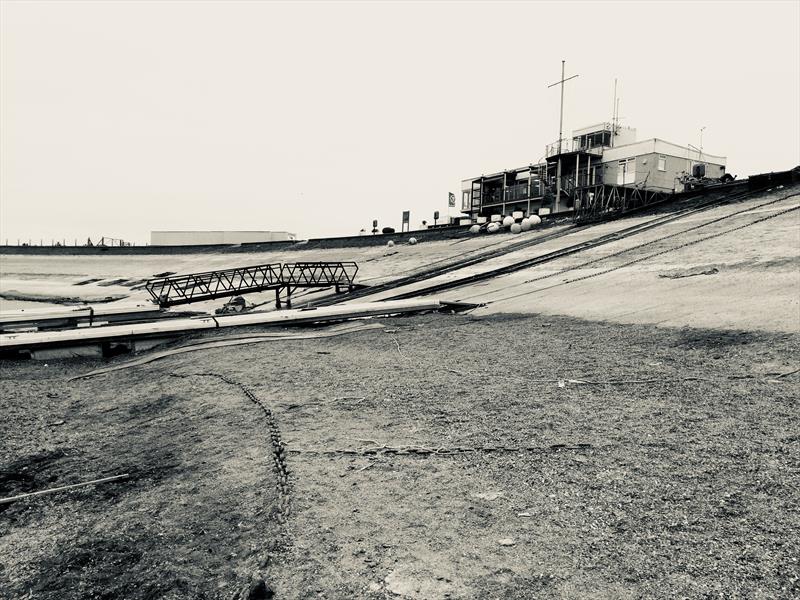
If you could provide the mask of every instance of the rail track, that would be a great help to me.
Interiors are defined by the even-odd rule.
[[[481,253],[475,256],[459,260],[447,259],[431,262],[432,265],[440,262],[449,261],[443,265],[426,269],[407,276],[398,278],[385,283],[353,290],[345,295],[332,295],[310,302],[310,306],[326,306],[339,303],[345,300],[352,300],[372,295],[429,279],[501,256],[508,253],[533,246],[565,236],[574,231],[578,226],[570,224],[566,229],[539,237],[514,243]],[[495,246],[502,242],[497,242],[491,245]]]
[[[625,239],[675,221],[735,202],[741,201],[771,189],[769,186],[712,199],[700,203],[694,206],[652,219],[591,240],[568,246],[555,251],[500,267],[454,280],[431,285],[423,288],[397,294],[384,299],[389,300],[407,299],[447,291],[550,262],[613,242]],[[394,289],[435,277],[455,269],[428,275],[426,271],[418,275],[389,282],[382,287],[386,289]],[[515,250],[510,248],[505,248],[500,251],[492,252],[493,256],[482,259],[487,260]],[[725,216],[707,222],[688,231],[712,224],[729,217]],[[371,288],[361,290],[362,295],[368,295],[382,290]],[[571,229],[560,232],[564,236],[575,230]],[[782,198],[765,204],[770,204],[787,198]],[[758,207],[751,207],[742,212],[747,212]],[[683,232],[664,237],[673,237]],[[471,264],[484,261],[474,260]],[[547,240],[539,238],[540,243]],[[556,276],[559,272],[547,276]],[[406,279],[412,281],[402,282]]]
[[[521,297],[600,276],[666,254],[738,231],[795,211],[800,210],[800,206],[795,206],[729,229],[711,234],[697,239],[688,241],[598,272],[588,274],[548,286],[511,295],[487,302],[485,304],[493,304]],[[583,264],[567,268],[557,272],[544,275],[522,283],[525,284],[564,274],[566,272],[582,268],[629,252],[685,234],[700,228],[746,212],[800,195],[795,193],[755,207],[716,219],[695,227],[659,238]],[[501,289],[506,290],[523,284],[514,284]]]

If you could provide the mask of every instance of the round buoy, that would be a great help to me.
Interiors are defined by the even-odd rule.
[[[473,234],[478,234],[480,231],[480,226],[476,224],[474,225],[473,225],[469,228],[469,232]]]
[[[530,230],[532,226],[530,220],[527,218],[525,218],[521,221],[520,226],[522,231],[528,231]]]
[[[417,243],[417,239],[413,237],[412,237],[408,239],[408,243],[411,245],[415,245]]]
[[[515,221],[513,217],[511,216],[507,216],[503,219],[502,224],[505,227],[510,227]]]
[[[390,240],[387,242],[387,246],[390,247],[394,246],[395,245],[394,241]]]
[[[521,226],[520,224],[515,223],[510,226],[510,232],[514,234],[518,234],[522,231]]]
[[[500,226],[498,223],[494,222],[489,224],[486,229],[487,233],[495,233],[500,230]]]
[[[541,219],[539,216],[535,215],[530,215],[529,220],[532,226],[533,226],[537,225],[541,223]]]

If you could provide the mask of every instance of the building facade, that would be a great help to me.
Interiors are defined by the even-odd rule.
[[[684,190],[685,174],[693,174],[700,171],[695,167],[702,166],[702,177],[717,179],[725,175],[726,158],[712,155],[687,147],[681,146],[656,138],[606,149],[603,154],[603,178],[605,183],[616,185],[637,185],[660,191],[680,192]]]
[[[687,182],[691,177],[717,179],[725,175],[726,157],[711,155],[689,146],[682,146],[655,138],[636,142],[636,129],[602,123],[573,131],[572,137],[547,145],[543,162],[462,181],[462,211],[479,222],[521,212],[525,215],[572,211],[582,200],[593,199],[605,185],[617,187],[626,195],[626,189],[651,193],[671,193],[684,191]]]

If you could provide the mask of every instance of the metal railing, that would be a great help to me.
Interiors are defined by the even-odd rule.
[[[503,189],[495,189],[488,193],[484,192],[480,197],[480,203],[473,202],[473,207],[516,202],[543,197],[545,185],[539,179],[530,184],[526,183],[519,184],[507,187]]]
[[[295,288],[328,287],[335,286],[338,292],[340,287],[351,288],[358,270],[356,262],[299,262],[297,263],[275,263],[157,278],[149,280],[145,287],[156,303],[164,307],[269,290],[276,290],[276,301],[280,307],[279,294],[284,289],[289,297]]]
[[[576,152],[583,152],[598,156],[602,156],[604,146],[594,146],[582,145],[578,142],[572,139],[564,138],[561,143],[561,153]],[[547,158],[558,155],[559,151],[559,145],[558,141],[556,141],[547,145],[545,155]]]

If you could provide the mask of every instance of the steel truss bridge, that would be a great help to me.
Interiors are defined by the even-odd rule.
[[[334,287],[337,293],[352,291],[358,268],[356,262],[297,262],[293,263],[275,263],[156,278],[148,281],[145,287],[157,304],[166,307],[271,290],[275,290],[276,306],[279,310],[282,305],[281,294],[285,296],[284,303],[291,309],[291,296],[295,290],[303,288],[325,288]]]

